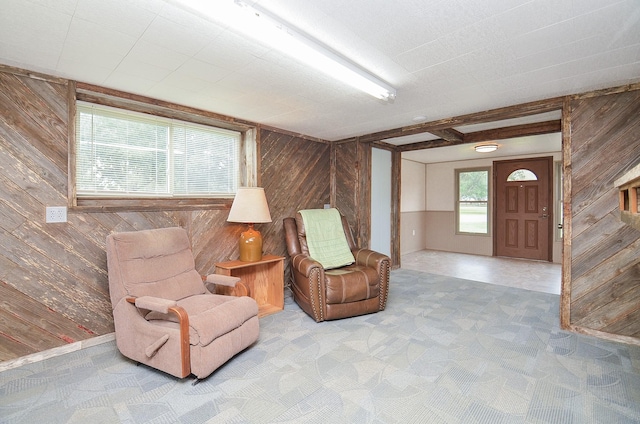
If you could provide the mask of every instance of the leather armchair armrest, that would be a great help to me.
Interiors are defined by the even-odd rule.
[[[358,265],[370,267],[380,270],[380,267],[383,261],[390,261],[389,257],[383,254],[367,249],[357,249],[352,251],[353,254],[356,260],[356,264]]]
[[[325,281],[325,273],[321,264],[305,254],[296,254],[291,257],[291,264],[294,278],[291,287],[295,297],[299,297],[300,304],[315,321],[319,322],[324,320],[325,306],[323,299],[326,292]]]
[[[307,255],[303,254],[296,254],[291,259],[291,263],[295,269],[306,277],[309,277],[312,271],[318,269],[323,270],[322,265],[318,262],[314,260]]]

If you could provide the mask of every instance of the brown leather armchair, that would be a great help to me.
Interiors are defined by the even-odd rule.
[[[106,242],[109,288],[113,311],[117,347],[124,356],[180,378],[193,374],[199,379],[206,377],[232,357],[255,342],[259,335],[258,307],[255,300],[247,296],[237,297],[210,293],[213,284],[233,285],[240,279],[215,274],[207,277],[205,282],[196,270],[189,239],[185,230],[178,227],[160,229],[115,233],[108,235]]]
[[[293,280],[290,284],[294,299],[303,310],[317,322],[338,319],[382,311],[386,306],[390,269],[390,258],[384,255],[368,249],[361,249],[356,246],[346,218],[342,216],[342,224],[348,244],[355,259],[355,263],[336,269],[325,270],[320,263],[309,256],[304,225],[301,214],[297,213],[295,218],[288,217],[283,219],[287,248],[290,259]]]

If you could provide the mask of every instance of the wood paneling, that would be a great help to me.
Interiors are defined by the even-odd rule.
[[[335,205],[347,218],[357,245],[366,248],[370,246],[370,231],[371,203],[370,183],[371,179],[371,144],[355,141],[336,144],[333,150],[335,166],[334,164],[335,185],[331,188],[335,194]]]
[[[588,332],[602,332],[617,336],[640,338],[640,236],[640,232],[620,220],[618,192],[614,184],[615,180],[640,162],[640,90],[602,92],[597,95],[574,96],[569,103],[570,125],[568,138],[565,134],[565,151],[569,151],[570,163],[565,165],[569,183],[571,204],[565,210],[570,212],[571,232],[565,246],[565,262],[570,261],[568,268],[570,283],[564,285],[563,306],[563,325],[577,331]]]
[[[398,268],[400,264],[400,242],[401,220],[400,212],[401,164],[401,153],[388,145],[377,143],[363,143],[358,140],[334,143],[332,150],[332,170],[331,174],[332,198],[332,204],[340,210],[342,214],[346,216],[351,227],[357,245],[366,248],[370,248],[371,236],[371,168],[372,146],[391,150],[391,235],[392,243],[390,255],[392,269]]]
[[[262,130],[260,142],[261,160],[261,185],[265,190],[268,201],[273,222],[267,226],[257,228],[262,232],[265,245],[265,251],[272,254],[285,257],[285,285],[289,284],[290,278],[289,259],[284,238],[283,218],[294,216],[299,209],[322,208],[325,203],[330,203],[330,187],[329,183],[330,163],[330,144],[320,143],[270,130]]]
[[[190,235],[197,268],[202,274],[214,273],[214,263],[238,258],[237,240],[245,225],[225,222],[229,211],[222,209],[179,208],[175,210],[92,212],[70,209],[67,223],[51,224],[44,222],[45,206],[67,206],[69,113],[73,82],[57,79],[31,78],[23,72],[14,72],[6,68],[0,69],[0,229],[0,297],[2,305],[0,316],[0,362],[62,345],[112,332],[113,327],[104,244],[108,233],[174,226],[184,227]],[[329,202],[330,144],[264,129],[258,135],[261,167],[259,177],[267,195],[273,222],[256,226],[263,234],[266,252],[282,256],[286,255],[281,219],[303,208],[315,208]],[[183,108],[176,108],[181,113],[192,112]]]

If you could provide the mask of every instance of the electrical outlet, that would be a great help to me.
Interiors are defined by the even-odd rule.
[[[63,206],[57,207],[46,207],[46,223],[62,223],[67,222],[67,207]]]

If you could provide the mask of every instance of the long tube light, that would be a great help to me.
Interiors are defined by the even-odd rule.
[[[210,18],[215,19],[234,28],[291,56],[349,85],[377,98],[385,100],[393,100],[396,96],[396,90],[388,84],[331,50],[320,42],[301,32],[292,28],[282,21],[257,6],[251,6],[240,0],[215,1],[209,0],[174,0],[179,3]]]

